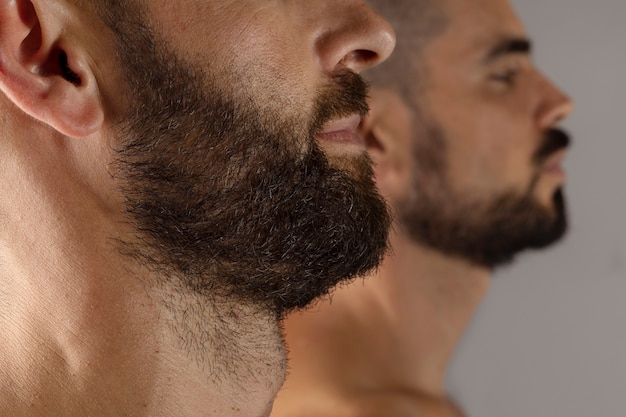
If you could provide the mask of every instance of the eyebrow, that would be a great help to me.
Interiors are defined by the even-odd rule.
[[[507,38],[497,43],[487,54],[484,61],[486,64],[507,55],[514,54],[521,54],[530,55],[532,48],[532,44],[529,39],[518,37],[513,38]]]

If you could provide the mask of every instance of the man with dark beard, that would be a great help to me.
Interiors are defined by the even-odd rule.
[[[287,311],[305,306],[341,281],[366,273],[383,258],[389,221],[385,205],[375,190],[363,139],[356,131],[367,109],[365,84],[357,73],[387,58],[396,42],[391,27],[360,0],[332,0],[276,2],[265,0],[1,0],[0,5],[0,162],[0,327],[4,332],[0,356],[0,416],[267,416],[284,375],[285,357],[278,324]]]
[[[463,414],[445,394],[445,374],[448,362],[476,306],[486,293],[493,268],[508,262],[523,249],[544,247],[560,239],[566,228],[561,162],[570,139],[554,126],[571,111],[571,102],[534,67],[529,56],[531,44],[507,0],[372,0],[373,5],[394,25],[398,38],[396,51],[386,63],[365,73],[373,83],[371,115],[363,126],[375,164],[376,182],[395,212],[396,220],[390,239],[392,249],[377,274],[364,282],[343,287],[335,293],[331,302],[320,304],[317,309],[290,316],[285,324],[292,371],[276,401],[274,417],[352,416],[459,416]]]

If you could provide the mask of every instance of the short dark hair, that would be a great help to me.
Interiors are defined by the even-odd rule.
[[[441,34],[447,27],[447,17],[439,0],[368,0],[372,7],[391,23],[397,34],[396,48],[390,58],[384,63],[365,72],[364,76],[376,87],[388,88],[401,94],[409,104],[413,105],[416,96],[421,88],[426,82],[427,75],[423,67],[422,51],[429,41]]]

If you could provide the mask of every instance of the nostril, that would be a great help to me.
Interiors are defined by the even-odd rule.
[[[373,51],[365,49],[359,49],[350,52],[343,58],[341,63],[345,66],[352,68],[359,71],[364,67],[366,67],[376,63],[380,60],[379,54]]]
[[[358,73],[383,61],[390,55],[395,44],[395,33],[390,24],[377,14],[362,0],[352,0],[343,2],[345,10],[337,10],[333,7],[324,8],[330,15],[325,17],[323,26],[315,30],[314,37],[315,52],[324,70],[330,72],[346,68]]]
[[[357,59],[362,62],[371,62],[375,61],[379,59],[379,55],[375,52],[368,50],[358,50],[353,53],[355,54]]]

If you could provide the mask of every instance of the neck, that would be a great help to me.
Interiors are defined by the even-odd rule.
[[[0,302],[0,326],[4,340],[0,348],[0,414],[15,416],[120,416],[212,416],[241,415],[257,417],[268,414],[272,399],[282,379],[283,357],[277,323],[271,315],[225,300],[207,300],[184,290],[120,253],[115,241],[126,234],[118,207],[96,197],[91,179],[74,175],[68,148],[61,151],[57,143],[48,149],[27,153],[25,149],[12,149],[0,167]],[[54,152],[67,157],[53,167],[47,164]],[[93,168],[77,172],[92,172],[98,163],[84,161]],[[41,141],[38,147],[53,143]]]
[[[405,236],[397,234],[390,238],[394,254],[387,258],[377,273],[366,280],[340,289],[333,296],[332,301],[323,304],[313,311],[292,316],[287,323],[287,342],[291,352],[290,359],[293,371],[286,385],[297,386],[316,379],[336,390],[360,390],[364,392],[399,391],[437,398],[444,397],[445,372],[451,356],[477,306],[487,292],[490,275],[488,270],[473,266],[461,260],[451,258],[412,242]]]
[[[412,242],[403,235],[392,236],[393,256],[388,259],[366,289],[370,306],[374,305],[387,325],[388,336],[400,341],[399,356],[402,360],[403,376],[411,377],[406,381],[414,389],[433,396],[443,396],[447,366],[477,307],[488,291],[491,274],[489,270],[471,264],[462,259],[454,258]]]

